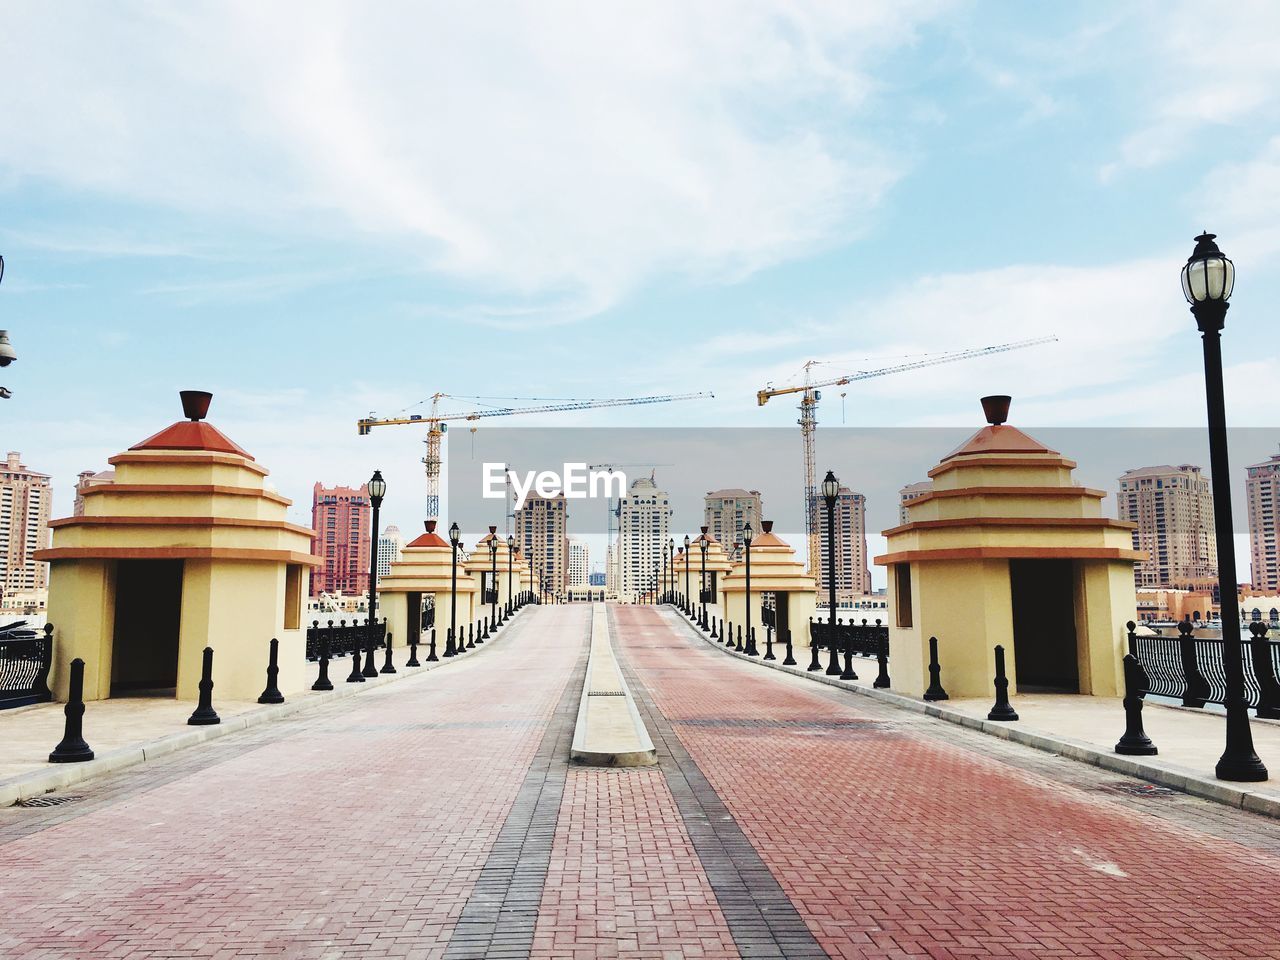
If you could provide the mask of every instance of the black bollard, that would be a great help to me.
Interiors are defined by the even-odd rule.
[[[748,631],[746,650],[747,655],[753,657],[760,656],[756,645],[755,628],[753,625]]]
[[[877,640],[877,652],[878,674],[872,687],[882,689],[890,687],[890,679],[887,668],[888,654],[888,639]],[[881,620],[877,619],[875,623],[878,637]]]
[[[361,671],[361,653],[357,646],[352,652],[353,660],[352,672],[345,681],[348,683],[364,683],[365,679]]]
[[[773,627],[769,623],[766,627],[766,652],[763,659],[768,661],[777,660],[773,652]]]
[[[817,642],[814,633],[814,618],[810,617],[810,635],[811,661],[807,669],[810,672],[820,671],[822,669]]]
[[[320,638],[319,665],[319,671],[317,679],[311,689],[315,691],[330,691],[334,689],[333,685],[329,677],[330,653],[330,637],[326,634]]]
[[[94,753],[83,738],[83,717],[85,710],[83,695],[84,661],[80,657],[71,661],[70,670],[68,699],[64,708],[65,721],[63,738],[49,756],[49,762],[66,763],[90,761],[94,758]]]
[[[858,680],[857,674],[854,671],[852,665],[853,634],[852,629],[846,638],[844,654],[844,667],[843,671],[840,675],[840,679],[845,680]]]
[[[446,630],[446,645],[443,654],[443,658],[450,658],[456,655],[455,635],[453,625]]]
[[[741,653],[745,652],[745,648],[743,641],[742,625],[741,624],[736,627],[736,642],[735,651]]]
[[[717,622],[718,618],[714,617],[710,617],[711,627],[710,638],[719,641],[719,635],[717,629]]]
[[[828,617],[828,635],[827,640],[829,651],[829,662],[825,672],[830,676],[839,676],[842,672],[839,660],[839,649],[837,641],[837,621],[833,614]]]
[[[783,665],[793,666],[797,664],[793,654],[792,638],[790,628],[787,628],[785,632],[785,645],[786,653],[783,661]]]
[[[438,662],[438,658],[436,648],[436,630],[433,626],[430,633],[429,646],[429,651],[426,662]]]
[[[1123,701],[1126,717],[1126,730],[1114,748],[1114,752],[1124,755],[1150,756],[1158,754],[1158,749],[1144,731],[1142,718],[1143,692],[1146,686],[1146,676],[1144,668],[1133,654],[1127,654],[1123,660],[1125,684],[1125,696]]]
[[[1018,715],[1009,702],[1008,692],[1009,682],[1006,674],[1005,651],[1003,645],[996,645],[994,649],[995,655],[995,674],[994,683],[996,694],[995,702],[986,719],[994,721],[1015,721],[1019,719]]]
[[[259,704],[276,704],[284,702],[284,698],[278,688],[277,683],[279,670],[278,663],[278,642],[277,638],[272,638],[269,647],[269,657],[266,686],[263,692],[258,699]]]
[[[393,663],[392,642],[393,637],[391,633],[387,632],[385,636],[385,650],[384,663],[380,671],[383,674],[394,674],[398,672]]]
[[[220,718],[212,706],[211,695],[213,687],[212,673],[213,651],[212,647],[206,647],[203,652],[202,667],[202,672],[198,687],[199,692],[198,705],[187,721],[189,725],[214,725],[220,723]]]
[[[374,653],[375,649],[374,634],[375,624],[371,618],[366,618],[365,649],[364,665],[362,675],[369,678],[379,676],[374,660]]]
[[[482,644],[484,640],[490,638],[490,625],[487,617],[482,620],[483,626],[483,630],[478,631],[477,642]]]
[[[418,659],[417,652],[419,644],[419,637],[413,636],[409,644],[410,652],[410,656],[406,663],[406,667],[417,667],[422,665]]]
[[[466,646],[467,649],[474,649],[475,645],[475,636],[478,631],[475,624],[469,624],[467,634],[468,638]]]
[[[927,701],[940,701],[949,699],[948,695],[943,688],[940,681],[940,664],[938,658],[937,638],[932,636],[929,640],[930,658],[929,669],[930,683],[922,698]]]
[[[1259,694],[1256,712],[1257,718],[1272,719],[1280,719],[1280,680],[1277,679],[1271,655],[1271,643],[1268,638],[1269,624],[1262,622],[1253,622],[1249,627],[1251,638],[1249,642],[1250,657],[1259,688]]]

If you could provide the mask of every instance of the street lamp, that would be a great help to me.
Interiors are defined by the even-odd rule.
[[[451,546],[451,610],[450,623],[444,656],[449,657],[455,656],[457,652],[456,638],[457,634],[457,560],[460,543],[460,528],[455,521],[449,528],[449,535]]]
[[[836,639],[835,621],[836,601],[835,566],[835,507],[840,485],[832,470],[828,470],[826,476],[821,484],[822,494],[826,506],[827,532],[827,577],[829,608],[828,628],[827,633],[830,650],[830,658],[826,674],[831,675],[838,675],[842,673],[839,663]]]
[[[700,538],[701,568],[700,599],[702,610],[702,624],[705,631],[707,620],[707,598],[706,561],[709,543],[706,534],[706,528],[704,527]]]
[[[376,469],[367,485],[372,509],[371,550],[369,576],[369,615],[366,648],[366,657],[362,674],[366,677],[376,677],[379,672],[374,663],[374,627],[377,617],[377,576],[379,519],[380,509],[386,490],[386,484],[379,470]],[[388,661],[382,672],[392,673],[396,672],[394,666]]]
[[[753,538],[753,531],[749,521],[744,524],[742,533],[745,550],[745,579],[746,583],[745,604],[745,621],[746,647],[745,652],[750,656],[756,656],[757,652],[752,632],[751,615],[751,591],[750,576],[751,546]]]
[[[491,532],[490,541],[491,565],[490,599],[491,613],[489,622],[491,626],[496,620],[496,606],[498,591],[496,562],[498,543],[496,535],[496,528]]]
[[[1256,782],[1268,779],[1267,769],[1255,752],[1248,717],[1244,682],[1237,597],[1238,587],[1235,559],[1220,335],[1234,285],[1234,264],[1220,252],[1213,234],[1204,233],[1195,238],[1197,244],[1181,272],[1182,289],[1202,334],[1210,457],[1219,579],[1226,718],[1226,740],[1224,752],[1215,767],[1218,779],[1242,782]]]
[[[685,576],[683,604],[687,615],[691,615],[691,603],[689,589],[689,573],[691,537],[687,534],[684,537],[684,570]]]
[[[10,342],[7,330],[0,330],[0,367],[7,367],[18,358]],[[0,398],[7,399],[11,397],[11,392],[6,388],[0,386]],[[4,258],[0,255],[0,281],[2,281],[4,273]]]
[[[509,535],[507,539],[508,553],[507,563],[508,567],[508,598],[506,604],[506,615],[509,616],[512,612],[513,603],[512,580],[512,574],[514,563],[516,541],[513,535]]]

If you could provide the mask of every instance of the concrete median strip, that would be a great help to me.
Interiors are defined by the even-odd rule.
[[[657,762],[656,751],[615,658],[609,634],[608,620],[603,604],[593,604],[590,654],[570,753],[572,761],[585,765],[619,767],[652,765]]]

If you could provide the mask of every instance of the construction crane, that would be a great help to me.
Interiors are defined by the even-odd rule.
[[[711,392],[619,398],[565,399],[541,405],[514,407],[494,407],[462,413],[445,413],[440,411],[440,401],[446,399],[460,400],[517,399],[523,398],[500,398],[466,397],[438,392],[431,396],[430,414],[379,418],[373,413],[357,421],[358,435],[368,435],[374,427],[397,425],[421,425],[427,428],[425,465],[426,481],[426,520],[439,520],[440,478],[442,463],[441,441],[450,421],[475,421],[489,418],[539,413],[563,412],[614,407],[644,405],[714,397]]]
[[[773,397],[801,392],[799,425],[801,429],[804,461],[804,483],[807,555],[810,572],[816,574],[820,567],[816,500],[817,496],[815,458],[816,408],[821,397],[820,388],[839,385],[1031,347],[1057,341],[1056,336],[1045,336],[951,353],[930,355],[908,362],[865,371],[860,371],[816,382],[812,378],[812,369],[824,361],[808,361],[803,365],[804,381],[802,385],[774,388],[771,383],[757,393],[758,406],[763,406]]]

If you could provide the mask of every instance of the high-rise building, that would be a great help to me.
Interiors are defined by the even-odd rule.
[[[671,521],[672,511],[668,494],[657,487],[653,475],[633,481],[627,495],[619,501],[619,569],[618,596],[620,600],[633,601],[659,584],[664,556],[671,538]]]
[[[559,593],[568,587],[568,574],[567,501],[563,494],[548,498],[531,492],[515,514],[515,538],[522,548],[523,554],[548,592]]]
[[[341,486],[326,487],[317,482],[313,489],[312,526],[316,533],[311,552],[323,558],[323,565],[312,569],[310,594],[315,597],[322,593],[357,595],[368,591],[371,512],[367,484],[357,488]]]
[[[704,499],[704,523],[709,529],[709,535],[724,545],[727,552],[731,553],[743,543],[742,530],[748,522],[757,534],[761,529],[762,502],[760,491],[737,488],[728,488],[706,492]]]
[[[1246,479],[1246,495],[1251,554],[1251,581],[1254,588],[1272,594],[1280,592],[1280,523],[1276,510],[1280,503],[1280,453],[1265,461],[1248,467]]]
[[[77,476],[73,509],[73,516],[83,516],[85,512],[84,492],[89,488],[114,481],[115,475],[114,468],[97,472],[91,470],[81,471]]]
[[[867,550],[865,526],[865,496],[842,486],[839,490],[835,504],[835,579],[837,603],[850,601],[870,592],[870,575],[867,563]],[[819,496],[815,514],[818,526],[820,565],[818,581],[820,603],[827,595],[830,571],[828,555],[828,514],[825,500]]]
[[[568,539],[568,586],[573,587],[581,587],[588,586],[589,568],[589,552],[587,542],[577,539]]]
[[[49,546],[49,524],[52,506],[50,476],[32,470],[23,464],[19,452],[8,452],[6,464],[0,470],[0,600],[16,593],[28,593],[46,589],[48,584],[48,564],[34,560],[34,552]]]
[[[405,545],[405,541],[398,527],[394,525],[388,525],[378,539],[377,570],[379,578],[386,575],[390,572],[391,564],[399,559],[400,552]]]
[[[899,491],[899,525],[905,525],[909,520],[907,505],[911,502],[933,491],[932,481],[920,481],[903,486]]]
[[[1119,478],[1118,518],[1137,524],[1133,534],[1133,547],[1148,552],[1148,559],[1135,564],[1135,582],[1138,588],[1165,588],[1198,585],[1216,579],[1216,543],[1211,485],[1198,466],[1184,464],[1151,466],[1129,470]]]

